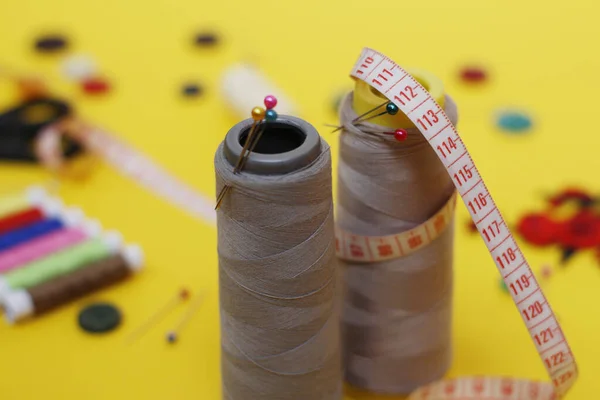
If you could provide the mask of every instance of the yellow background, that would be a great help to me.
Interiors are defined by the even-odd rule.
[[[208,196],[214,196],[213,153],[230,126],[237,121],[218,91],[221,70],[237,60],[253,61],[299,105],[300,115],[322,130],[336,152],[336,138],[320,127],[337,121],[330,104],[335,92],[352,87],[348,74],[363,45],[378,49],[404,66],[425,68],[437,74],[457,101],[461,114],[460,131],[506,219],[514,223],[524,212],[541,208],[543,196],[568,184],[578,184],[598,192],[599,134],[595,121],[600,83],[598,1],[592,0],[561,2],[511,0],[385,1],[328,0],[276,1],[107,0],[99,1],[51,0],[0,0],[0,63],[47,76],[56,91],[74,101],[81,115],[119,135]],[[49,315],[15,327],[0,326],[0,399],[218,399],[220,394],[216,245],[215,227],[197,221],[155,197],[102,164],[83,182],[64,181],[59,190],[66,203],[81,206],[88,215],[98,217],[105,227],[120,229],[128,240],[141,243],[147,254],[147,270],[133,280],[65,307]],[[499,289],[497,272],[480,238],[466,234],[467,211],[459,205],[456,248],[455,360],[449,375],[496,374],[545,379],[544,369],[509,297]],[[596,308],[599,303],[600,269],[591,252],[579,254],[567,268],[558,268],[559,251],[523,247],[536,271],[546,262],[556,267],[556,274],[543,285],[580,363],[581,377],[568,399],[597,399],[600,386],[598,372],[600,320]],[[77,86],[61,77],[59,67],[62,56],[40,56],[31,50],[32,39],[48,29],[67,32],[73,43],[70,53],[92,54],[116,89],[108,96],[93,99],[82,95]],[[132,346],[126,346],[123,339],[182,286],[207,294],[205,303],[175,346],[164,343],[164,333],[176,323],[183,306]],[[82,334],[75,325],[78,309],[92,300],[110,300],[121,306],[125,317],[121,330],[102,338]],[[493,126],[493,113],[500,107],[517,107],[531,112],[536,128],[527,136],[505,136]],[[41,168],[0,165],[0,187],[4,189],[50,178]],[[491,81],[480,88],[465,88],[456,77],[456,71],[467,62],[481,63],[491,72]],[[223,34],[223,45],[211,50],[196,49],[190,44],[194,32],[207,27]],[[179,96],[180,83],[188,79],[199,79],[208,86],[205,98],[189,101]],[[11,86],[0,79],[0,100],[5,107],[15,95]]]

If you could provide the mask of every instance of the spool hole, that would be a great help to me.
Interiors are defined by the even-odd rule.
[[[288,152],[298,148],[306,141],[306,134],[300,129],[292,125],[276,122],[268,122],[260,140],[253,151],[260,154],[279,154]],[[242,133],[239,138],[239,142],[242,147],[245,145],[251,127],[247,127]],[[256,128],[261,130],[261,127]]]

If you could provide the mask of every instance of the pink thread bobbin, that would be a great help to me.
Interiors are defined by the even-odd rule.
[[[36,260],[41,259],[49,255],[82,242],[89,237],[95,236],[99,234],[101,230],[100,225],[97,221],[87,221],[83,223],[81,227],[69,226],[69,219],[67,218],[67,227],[56,232],[41,237],[13,248],[7,251],[0,253],[0,273],[5,273]],[[82,223],[73,220],[71,223],[75,225]]]

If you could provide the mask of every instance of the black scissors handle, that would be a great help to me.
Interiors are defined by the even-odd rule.
[[[38,162],[34,150],[34,142],[40,132],[46,127],[70,115],[72,110],[68,103],[52,98],[39,98],[24,102],[18,106],[0,114],[0,160],[6,160],[28,162]],[[63,156],[70,159],[83,151],[82,147],[73,140],[63,136],[62,141]]]

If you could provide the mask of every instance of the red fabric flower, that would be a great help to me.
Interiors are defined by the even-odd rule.
[[[518,222],[517,230],[522,237],[529,243],[539,246],[545,246],[556,243],[558,234],[560,229],[560,224],[557,223],[550,218],[542,214],[527,214]]]
[[[585,191],[580,189],[574,188],[564,190],[548,200],[551,205],[555,207],[559,206],[570,200],[576,200],[582,202],[588,203],[593,201],[593,197]]]
[[[576,249],[596,247],[600,245],[600,217],[589,210],[582,210],[571,219],[561,223],[557,240],[563,247]]]

